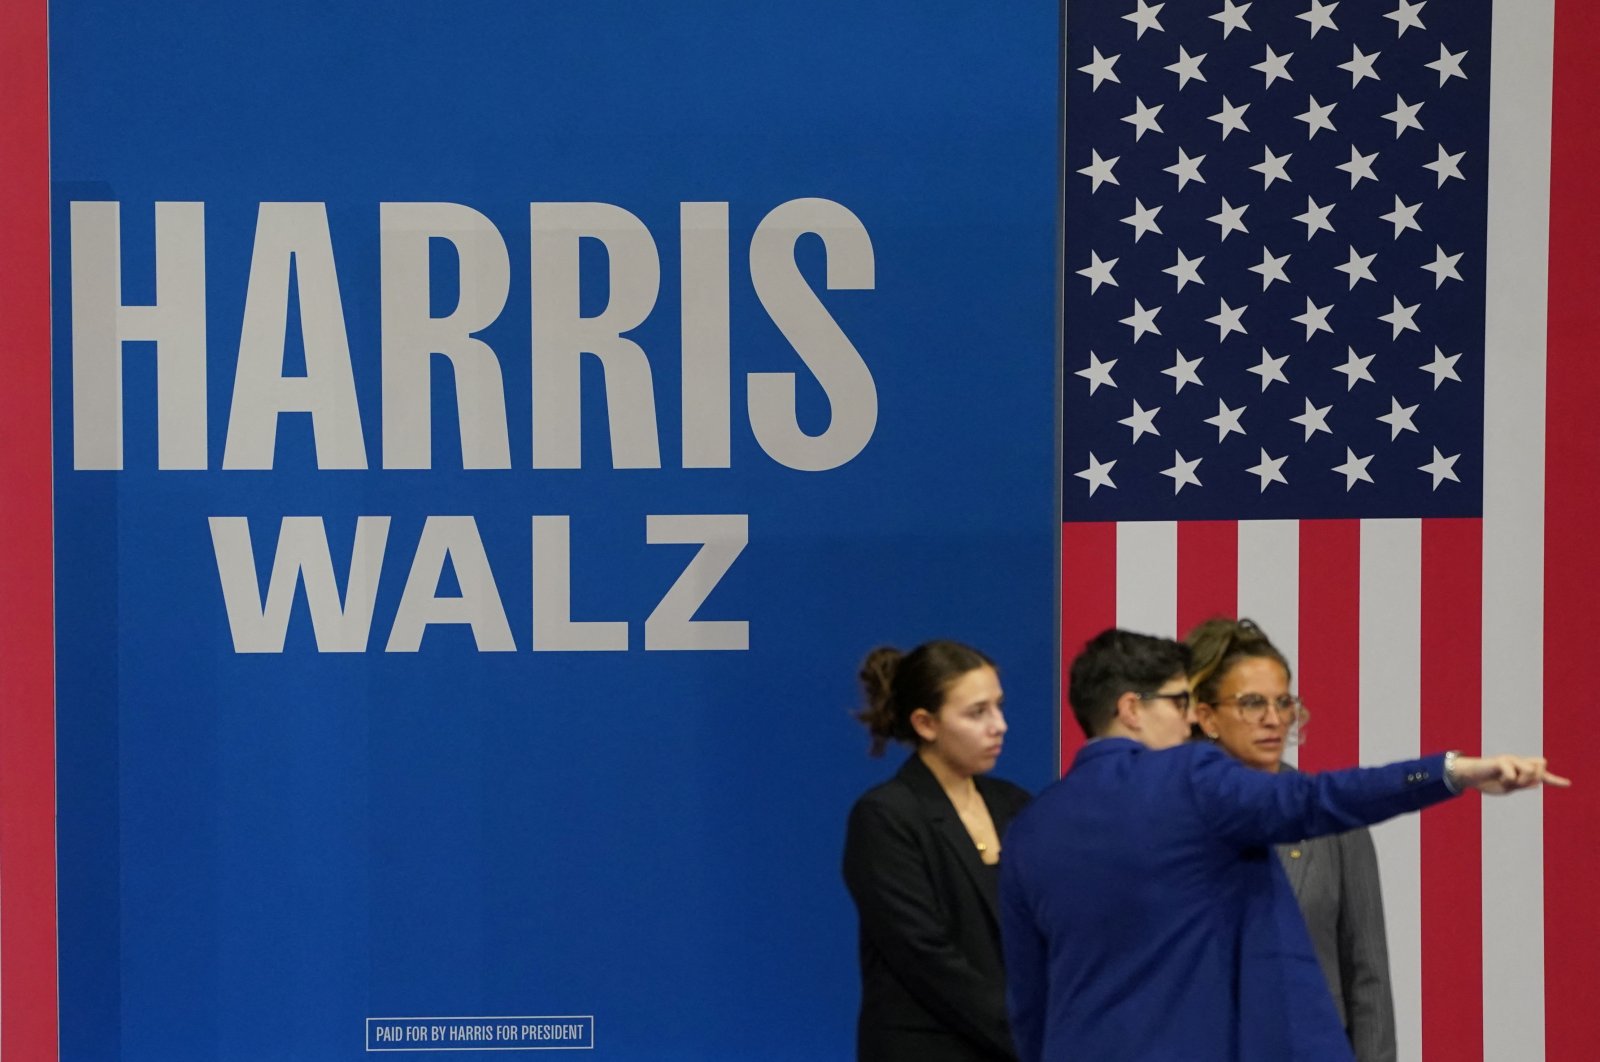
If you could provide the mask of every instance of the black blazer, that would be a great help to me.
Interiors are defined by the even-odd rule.
[[[914,753],[892,779],[861,796],[850,813],[843,862],[844,879],[858,907],[862,997],[857,1041],[859,1062],[993,1062],[1016,1059],[1006,1017],[1004,978],[998,926],[997,868],[985,866],[957,813],[931,772]],[[1030,798],[1024,789],[999,779],[978,776],[975,780],[999,835]]]

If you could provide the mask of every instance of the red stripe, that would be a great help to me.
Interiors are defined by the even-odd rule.
[[[0,316],[5,332],[4,386],[0,388],[0,701],[0,1016],[0,1058],[25,1062],[57,1058],[54,807],[52,562],[50,449],[49,195],[46,12],[44,0],[18,0],[0,5],[0,145],[0,223],[8,245],[0,260]]]
[[[1600,518],[1600,493],[1595,490],[1594,463],[1600,452],[1600,426],[1594,405],[1600,386],[1594,347],[1600,329],[1600,308],[1594,295],[1600,282],[1594,251],[1600,236],[1593,210],[1595,173],[1600,172],[1600,140],[1594,136],[1594,116],[1600,112],[1600,87],[1588,66],[1600,45],[1600,15],[1591,0],[1557,0],[1555,16],[1547,373],[1544,664],[1545,746],[1558,769],[1570,774],[1600,761],[1600,729],[1594,724],[1594,593],[1600,585],[1600,558],[1593,541]],[[1544,795],[1546,1056],[1554,1062],[1577,1062],[1595,1057],[1595,986],[1600,983],[1600,949],[1596,948],[1595,896],[1600,884],[1600,803],[1591,792],[1552,792]]]
[[[1359,762],[1359,591],[1360,523],[1356,520],[1303,521],[1300,526],[1299,689],[1312,714],[1298,758],[1301,769],[1317,771],[1354,765]]]
[[[1117,537],[1115,523],[1068,523],[1062,529],[1062,674],[1061,766],[1064,771],[1085,739],[1065,699],[1068,686],[1067,668],[1088,640],[1116,622],[1116,579]]]
[[[1235,616],[1237,611],[1238,565],[1238,526],[1236,521],[1180,521],[1177,534],[1177,630],[1182,634],[1206,619],[1216,616]]]
[[[1451,1062],[1483,1058],[1482,896],[1480,802],[1475,792],[1420,817],[1421,847],[1422,1036],[1425,1062]],[[1476,519],[1422,521],[1420,748],[1425,751],[1455,748],[1471,752],[1481,747],[1482,613],[1482,524]]]

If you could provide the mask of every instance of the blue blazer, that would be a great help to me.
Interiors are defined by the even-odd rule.
[[[1207,742],[1157,751],[1125,738],[1107,738],[1084,745],[1066,776],[1048,788],[1014,821],[1005,838],[1001,880],[1001,924],[1013,1036],[1021,1062],[1351,1062],[1352,1054],[1290,886],[1271,845],[1365,826],[1449,798],[1441,756],[1378,767],[1313,774],[1271,774],[1246,767]]]

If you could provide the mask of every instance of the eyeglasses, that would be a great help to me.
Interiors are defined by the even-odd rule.
[[[1171,693],[1164,693],[1159,691],[1139,693],[1139,698],[1144,701],[1163,699],[1171,701],[1181,714],[1188,711],[1191,700],[1191,695],[1188,689]]]
[[[1268,707],[1274,708],[1280,718],[1290,727],[1302,726],[1309,718],[1309,713],[1299,697],[1291,694],[1284,694],[1272,699],[1257,693],[1242,693],[1219,699],[1233,702],[1241,718],[1247,723],[1258,724],[1264,721]]]

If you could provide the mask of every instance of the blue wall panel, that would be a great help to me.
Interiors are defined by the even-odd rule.
[[[893,768],[868,759],[852,720],[854,665],[872,644],[950,635],[985,647],[1002,663],[1013,730],[999,773],[1037,788],[1055,771],[1055,244],[1059,30],[1056,5],[833,3],[110,4],[63,0],[52,5],[61,1010],[64,1060],[356,1059],[369,1017],[592,1016],[595,1053],[612,1059],[840,1058],[851,1050],[856,989],[854,917],[837,871],[844,816],[854,796]],[[582,467],[534,468],[530,203],[611,203],[641,220],[660,258],[660,292],[645,321],[627,334],[649,357],[661,468],[612,468],[609,408],[597,358],[581,369]],[[379,204],[462,203],[491,221],[510,262],[506,304],[478,337],[495,352],[503,383],[510,468],[464,468],[450,365],[433,358],[431,468],[385,468]],[[308,413],[282,414],[270,469],[224,468],[244,319],[262,203],[324,203],[367,467],[321,468]],[[85,263],[72,260],[85,202],[118,202],[122,304],[156,301],[156,203],[204,204],[204,467],[160,468],[155,342],[122,343],[122,468],[93,469],[77,439],[74,356]],[[873,286],[829,289],[829,250],[815,234],[795,243],[797,267],[870,373],[879,408],[870,440],[838,468],[802,472],[768,456],[745,414],[748,373],[796,372],[799,427],[814,436],[828,428],[834,407],[754,290],[748,248],[759,223],[781,204],[813,198],[840,204],[871,238]],[[284,517],[321,517],[341,593],[361,516],[390,518],[365,652],[320,652],[304,590],[297,590],[281,652],[237,652],[208,521],[247,517],[262,594]],[[684,468],[681,435],[680,203],[728,203],[729,467]],[[385,652],[425,520],[472,517],[516,651],[480,652],[467,625],[431,624],[417,652]],[[696,549],[645,541],[649,514],[745,515],[749,542],[707,597],[697,618],[749,622],[746,651],[646,651],[643,623]],[[531,518],[568,516],[573,618],[628,622],[626,652],[533,652]],[[583,314],[602,313],[619,263],[586,239],[578,271]],[[429,265],[435,317],[457,303],[457,252],[436,239]],[[283,374],[308,371],[299,308],[316,296],[289,286]],[[446,565],[436,595],[457,594],[459,572]]]

